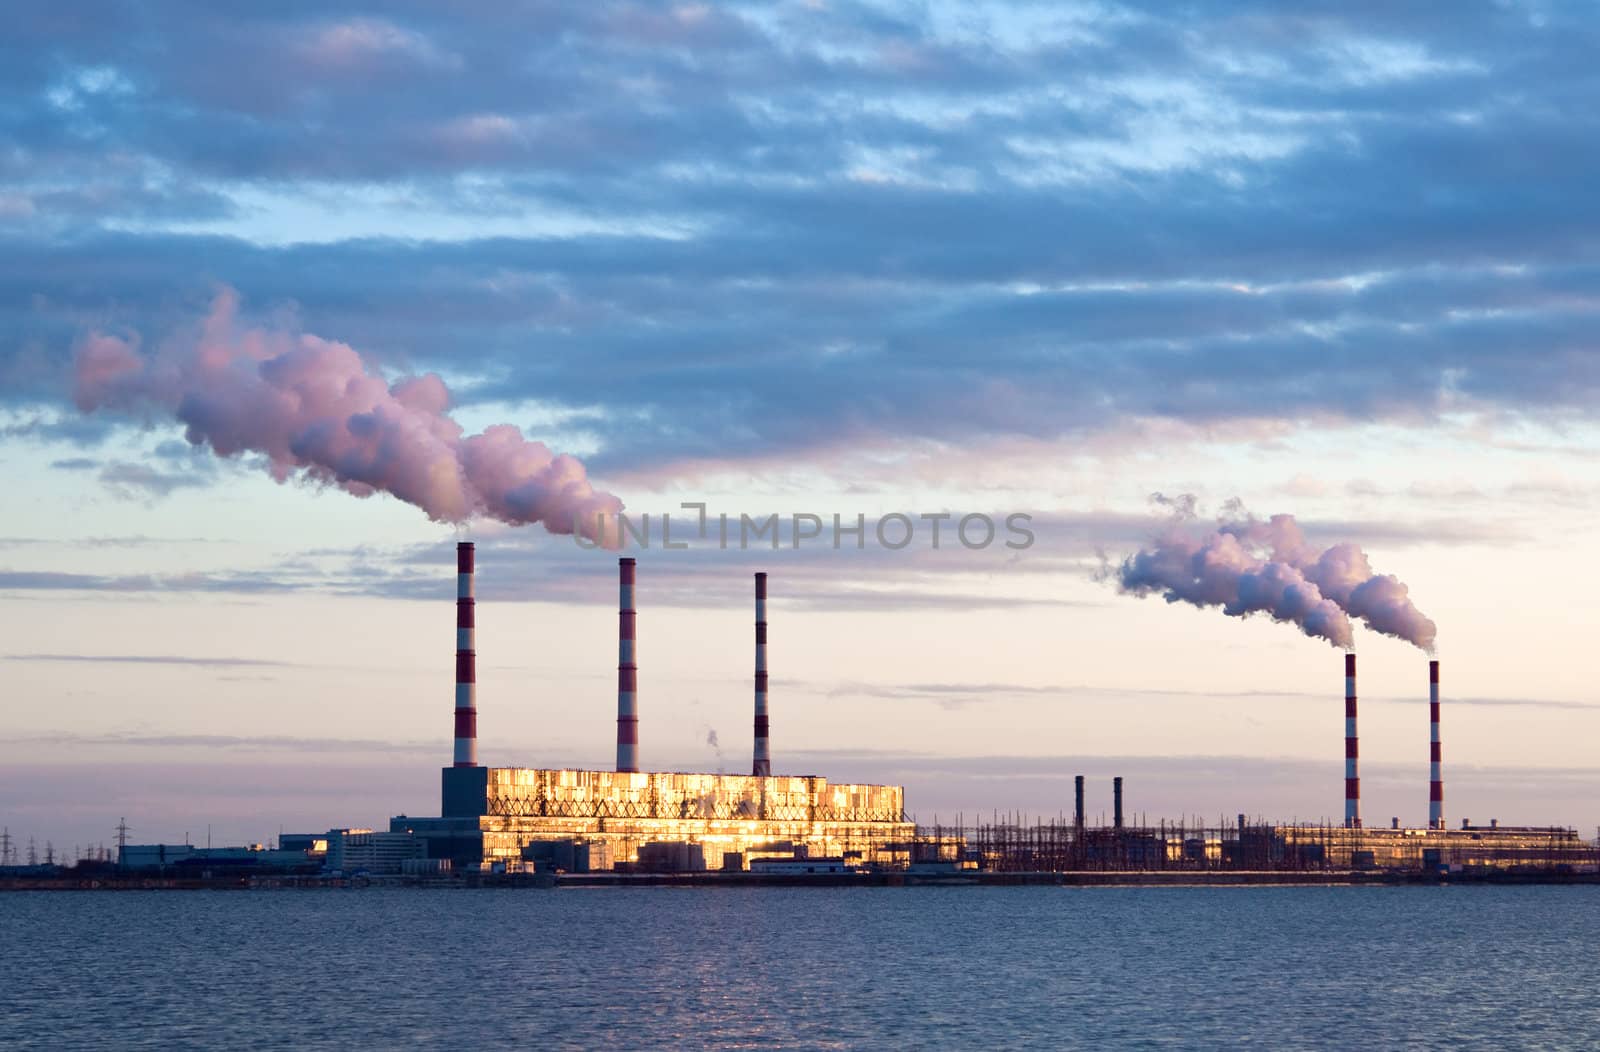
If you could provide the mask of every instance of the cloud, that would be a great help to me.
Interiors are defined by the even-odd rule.
[[[210,751],[218,749],[304,753],[426,753],[440,751],[437,742],[297,737],[293,736],[120,733],[93,734],[72,732],[59,732],[0,739],[0,745],[96,747],[143,749],[193,749]]]
[[[200,537],[156,537],[141,535],[106,536],[81,537],[63,536],[41,537],[0,537],[0,547],[55,546],[77,548],[145,548],[176,545],[183,546],[218,543],[212,539]]]
[[[142,574],[108,575],[58,571],[24,571],[0,570],[0,591],[77,591],[127,593],[187,593],[192,592],[253,594],[290,591],[309,586],[305,575],[271,571],[226,572],[222,573]]]
[[[788,681],[793,688],[818,690],[830,696],[933,703],[945,708],[1040,697],[1072,700],[1076,704],[1088,702],[1117,703],[1135,699],[1184,698],[1223,702],[1229,701],[1308,703],[1325,705],[1336,699],[1332,694],[1289,690],[1213,690],[1125,687],[1084,684],[1031,684],[1004,682],[948,682],[881,684],[854,682],[822,683]],[[1600,710],[1600,702],[1532,697],[1480,697],[1448,695],[1443,703],[1447,706],[1500,707],[1523,707],[1565,710]],[[1363,696],[1363,702],[1418,707],[1426,695],[1410,696]]]
[[[703,541],[692,534],[693,512],[674,511],[674,540],[691,542],[690,550],[663,550],[660,513],[652,511],[649,549],[640,551],[640,600],[655,608],[743,607],[749,603],[752,573],[770,572],[773,601],[788,610],[869,613],[921,610],[952,613],[990,608],[1054,610],[1107,606],[1120,601],[1090,593],[1041,594],[1028,586],[1043,581],[1088,583],[1097,570],[1099,549],[1140,542],[1150,532],[1148,515],[1105,511],[1038,513],[1030,523],[1037,536],[1034,548],[1019,553],[999,546],[971,551],[945,541],[939,551],[927,547],[928,534],[905,550],[832,548],[827,537],[793,548],[787,517],[777,550],[756,540],[746,549],[718,550],[714,534]],[[454,543],[444,538],[406,546],[363,545],[281,552],[275,562],[244,568],[221,561],[179,573],[163,570],[112,574],[0,567],[0,590],[13,593],[73,591],[145,595],[204,593],[247,595],[298,592],[438,602],[454,597]],[[615,554],[579,548],[572,540],[485,523],[473,532],[478,542],[477,596],[486,601],[608,605],[615,603]],[[1304,521],[1302,525],[1314,541],[1346,536],[1393,549],[1436,544],[1467,545],[1521,541],[1523,535],[1476,521],[1426,520],[1398,524],[1379,519]],[[216,542],[202,538],[119,537],[0,537],[0,547],[120,547],[132,550]]]
[[[1588,106],[1600,25],[1579,8],[1482,5],[1439,19],[1323,6],[1291,13],[1258,3],[975,9],[954,20],[934,5],[841,3],[819,10],[502,8],[447,17],[413,6],[378,17],[349,5],[185,12],[155,32],[112,4],[65,29],[46,4],[22,3],[0,45],[0,85],[7,89],[0,225],[0,367],[9,399],[59,399],[63,351],[83,332],[108,325],[167,335],[219,279],[263,303],[293,305],[307,325],[408,368],[462,375],[461,404],[532,399],[588,413],[604,470],[936,439],[966,446],[998,437],[1073,438],[1143,419],[1211,426],[1433,421],[1448,413],[1503,410],[1552,420],[1592,417],[1600,376],[1590,347],[1599,289],[1592,187],[1600,143]]]
[[[163,472],[148,465],[121,461],[108,463],[100,472],[99,480],[116,495],[128,499],[147,499],[165,497],[180,489],[205,487],[213,483],[213,472]]]
[[[5,661],[65,663],[96,663],[162,665],[205,668],[272,668],[291,667],[294,663],[277,660],[224,657],[210,657],[159,655],[56,654],[42,653],[4,654]]]

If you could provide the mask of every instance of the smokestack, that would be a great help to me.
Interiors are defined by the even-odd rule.
[[[1345,739],[1345,826],[1351,828],[1361,828],[1360,807],[1360,791],[1358,767],[1357,701],[1356,682],[1356,657],[1354,653],[1345,653],[1345,698],[1346,702]]]
[[[636,684],[637,669],[636,660],[635,558],[620,558],[619,563],[620,588],[617,744],[616,770],[620,773],[638,772],[638,730]]]
[[[1430,695],[1430,781],[1429,804],[1429,828],[1442,829],[1446,826],[1443,811],[1442,755],[1440,727],[1440,664],[1438,660],[1429,660]]]
[[[1085,777],[1078,774],[1075,778],[1075,828],[1081,833],[1085,826],[1086,819],[1085,812]]]
[[[461,542],[457,544],[458,574],[456,670],[453,767],[476,767],[475,641],[474,546],[473,542]]]
[[[754,741],[752,774],[757,777],[770,777],[772,773],[769,748],[769,734],[766,603],[767,599],[767,573],[758,571],[755,576],[755,626]]]
[[[1122,830],[1124,824],[1123,815],[1123,779],[1120,775],[1113,778],[1114,802],[1114,829]]]

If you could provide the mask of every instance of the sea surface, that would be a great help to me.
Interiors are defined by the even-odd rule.
[[[0,893],[0,1048],[642,1048],[1318,1048],[1600,1048],[1600,887],[1202,888],[869,888],[159,891]]]

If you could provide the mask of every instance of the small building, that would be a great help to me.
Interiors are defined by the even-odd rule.
[[[262,871],[291,872],[302,870],[315,865],[315,859],[302,850],[272,850],[258,843],[244,846],[198,847],[188,844],[168,844],[126,845],[119,850],[119,867],[125,871],[154,872],[175,871],[189,875],[215,869],[235,869],[248,868]]]
[[[610,843],[568,838],[531,842],[522,848],[522,860],[533,864],[538,872],[556,872],[583,873],[609,870],[614,867]]]
[[[144,845],[126,844],[119,849],[119,866],[127,870],[144,870],[161,869],[187,859],[193,855],[195,850],[190,844],[150,844]]]
[[[634,869],[638,872],[702,872],[706,870],[705,851],[700,843],[686,841],[657,841],[639,845],[637,860]]]
[[[324,863],[325,869],[345,873],[363,872],[376,875],[399,874],[406,860],[424,858],[426,854],[423,842],[408,832],[376,832],[370,829],[333,829],[327,833],[327,849]]]
[[[298,851],[310,856],[326,856],[328,844],[328,837],[326,833],[281,833],[278,838],[278,850],[283,851]]]
[[[842,857],[800,857],[796,858],[757,858],[750,861],[749,870],[752,874],[767,875],[841,875],[854,872]]]

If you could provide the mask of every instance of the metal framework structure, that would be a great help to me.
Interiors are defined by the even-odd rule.
[[[1019,816],[996,816],[989,822],[918,828],[918,842],[941,844],[940,858],[968,857],[982,869],[998,872],[1274,871],[1279,872],[1323,872],[1352,870],[1437,871],[1441,869],[1575,872],[1600,866],[1600,850],[1569,827],[1466,827],[1458,829],[1364,829],[1332,824],[1280,824],[1247,820],[1242,814],[1236,822],[1194,820],[1138,825],[1086,827],[1066,818],[1027,822]]]

